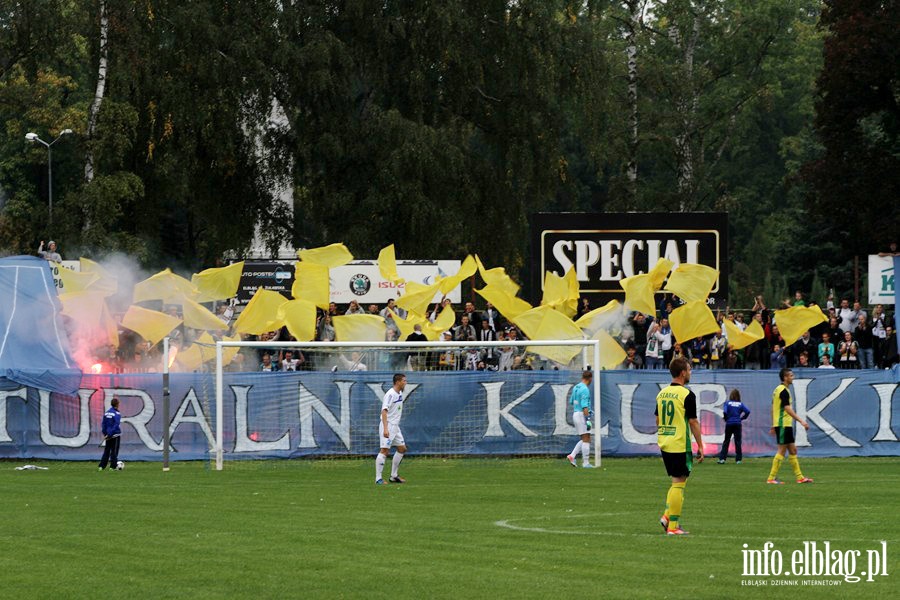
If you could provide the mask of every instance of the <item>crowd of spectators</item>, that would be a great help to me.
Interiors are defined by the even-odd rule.
[[[676,297],[662,296],[656,316],[632,312],[610,331],[627,355],[618,369],[663,369],[678,355],[689,360],[694,369],[779,369],[784,367],[858,369],[888,368],[898,362],[895,323],[880,304],[868,310],[845,298],[835,306],[830,298],[822,310],[827,320],[803,334],[795,343],[787,344],[779,331],[776,316],[759,296],[751,309],[717,311],[719,330],[708,336],[685,340],[677,340],[667,318],[679,303]],[[363,370],[524,370],[560,368],[556,364],[519,346],[417,351],[383,348],[369,352],[307,351],[279,346],[280,342],[295,341],[286,327],[257,336],[243,336],[244,340],[269,342],[269,348],[242,349],[227,368],[232,371]],[[434,345],[445,341],[496,342],[524,340],[526,336],[488,302],[481,311],[469,300],[457,314],[453,325]],[[96,360],[113,372],[159,371],[161,364],[161,344],[151,345],[132,331],[119,327],[119,347],[102,347],[95,350]],[[335,341],[334,316],[364,314],[379,315],[386,323],[386,343],[402,339],[394,316],[405,318],[407,313],[391,300],[384,306],[371,304],[364,308],[355,300],[341,307],[334,303],[317,314],[315,341]],[[766,335],[743,349],[734,349],[729,342],[723,320],[729,319],[743,331],[751,320],[756,320]],[[169,334],[173,344],[183,349],[198,340],[203,332],[179,326]],[[232,334],[235,313],[229,303],[216,306],[216,313],[228,328],[213,338]],[[450,301],[446,299],[427,310],[428,319],[433,322]],[[792,300],[781,304],[818,306],[798,292]],[[404,341],[428,341],[419,325]],[[581,299],[576,318],[592,310],[589,300]],[[181,317],[179,306],[164,307],[171,316]]]
[[[678,303],[676,298],[664,297],[660,301],[657,314],[653,317],[639,313],[632,313],[617,338],[628,354],[620,369],[661,368],[677,356],[683,356],[690,361],[694,369],[764,369],[797,368],[884,369],[898,362],[895,322],[880,303],[871,308],[871,314],[857,301],[842,298],[838,305],[829,297],[824,308],[797,291],[792,299],[781,302],[781,308],[792,306],[811,306],[821,309],[827,320],[805,332],[795,343],[787,344],[779,331],[775,313],[767,307],[763,298],[757,295],[753,308],[745,311],[727,309],[716,313],[719,329],[714,334],[689,340],[676,340],[667,319]],[[735,349],[728,341],[724,319],[730,319],[739,330],[745,330],[751,320],[757,321],[764,332],[763,338],[741,349]]]

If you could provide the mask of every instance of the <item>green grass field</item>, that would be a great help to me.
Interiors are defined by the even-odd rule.
[[[158,463],[128,463],[125,471],[98,473],[94,464],[43,462],[49,471],[14,471],[19,462],[0,462],[0,488],[4,514],[0,537],[0,596],[7,598],[95,598],[108,595],[141,598],[666,598],[788,597],[887,598],[900,593],[900,527],[896,518],[900,488],[899,459],[802,459],[803,470],[817,482],[802,486],[792,483],[786,461],[781,476],[790,482],[782,486],[765,486],[770,459],[748,459],[741,465],[698,464],[688,484],[683,521],[691,536],[666,538],[657,522],[669,484],[659,459],[606,459],[601,470],[572,469],[563,459],[452,460],[408,458],[401,469],[409,483],[379,487],[373,484],[374,460],[270,461],[211,471],[202,463],[175,463],[171,472],[163,474]],[[742,544],[759,550],[768,539],[788,558],[806,540],[864,552],[856,571],[865,570],[865,551],[888,541],[888,576],[834,587],[773,587],[770,576],[768,587],[742,587]]]

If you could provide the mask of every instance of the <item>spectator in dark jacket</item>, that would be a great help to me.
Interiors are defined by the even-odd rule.
[[[108,465],[113,469],[117,469],[121,430],[120,426],[121,420],[121,416],[118,410],[119,403],[119,399],[114,396],[111,401],[111,406],[105,413],[102,420],[101,429],[103,440],[104,451],[99,466],[100,471],[104,470]]]

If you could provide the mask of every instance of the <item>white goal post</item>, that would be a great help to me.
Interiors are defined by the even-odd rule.
[[[601,434],[602,426],[600,392],[600,375],[596,366],[600,364],[600,344],[598,340],[587,339],[583,340],[538,340],[454,342],[412,342],[374,341],[370,342],[354,341],[349,342],[221,341],[216,342],[215,394],[215,470],[222,470],[224,465],[224,386],[225,376],[224,359],[226,348],[251,349],[258,352],[268,349],[289,350],[293,348],[303,351],[338,354],[353,351],[374,351],[395,352],[406,349],[409,353],[445,353],[453,351],[496,349],[497,353],[504,348],[521,348],[523,353],[529,348],[529,352],[539,356],[541,347],[580,347],[576,357],[567,365],[547,360],[547,364],[554,370],[576,371],[579,380],[582,368],[590,368],[594,371],[593,384],[593,402],[594,418],[596,425],[592,433],[595,463],[599,468],[601,460]],[[386,369],[412,373],[407,368],[392,368]]]

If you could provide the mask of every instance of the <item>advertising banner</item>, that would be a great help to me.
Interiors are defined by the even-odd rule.
[[[576,439],[568,398],[578,373],[559,371],[516,371],[512,372],[409,372],[401,425],[411,455],[565,455]],[[380,402],[391,381],[391,371],[361,372],[228,373],[225,377],[223,421],[226,459],[351,455],[368,456],[377,452]],[[62,396],[0,379],[0,458],[98,460],[102,413],[113,396],[120,397],[122,418],[122,456],[124,460],[160,460],[162,448],[162,376],[158,374],[85,375],[78,396]],[[898,385],[890,371],[797,369],[792,387],[794,410],[811,425],[808,431],[796,428],[797,445],[805,456],[900,456],[900,402],[897,398]],[[671,380],[665,371],[605,371],[600,373],[602,404],[594,420],[602,436],[602,453],[607,456],[657,455],[654,412],[656,393]],[[732,389],[739,389],[752,415],[743,423],[744,456],[771,456],[777,447],[769,431],[772,421],[772,392],[778,383],[777,371],[694,371],[690,387],[696,395],[707,455],[716,454],[723,439],[722,406]],[[215,420],[215,393],[211,374],[172,374],[171,379],[171,411],[169,422],[174,460],[209,459]]]
[[[551,271],[561,276],[573,266],[583,295],[589,297],[595,308],[613,299],[624,300],[624,292],[619,284],[620,279],[647,272],[661,258],[667,258],[677,265],[683,263],[703,264],[719,270],[720,276],[709,297],[710,308],[725,308],[728,294],[727,231],[727,213],[537,213],[531,219],[533,267],[532,277],[533,289],[532,300],[540,301],[545,271]]]
[[[868,302],[870,305],[881,304],[893,304],[895,296],[895,278],[894,257],[889,255],[885,256],[873,255],[868,255]]]
[[[395,284],[382,278],[376,262],[359,260],[340,267],[330,268],[330,298],[333,303],[346,304],[355,299],[361,304],[385,304],[389,298],[397,298],[404,292],[405,284]],[[246,261],[239,286],[237,298],[240,305],[246,305],[259,287],[278,292],[290,300],[296,261],[280,261],[254,262]],[[434,261],[396,261],[398,275],[408,281],[430,284],[439,276],[453,275],[458,272],[462,262],[456,260]],[[458,286],[448,296],[453,303],[460,303],[461,292]],[[442,294],[436,294],[434,302],[441,301]]]

